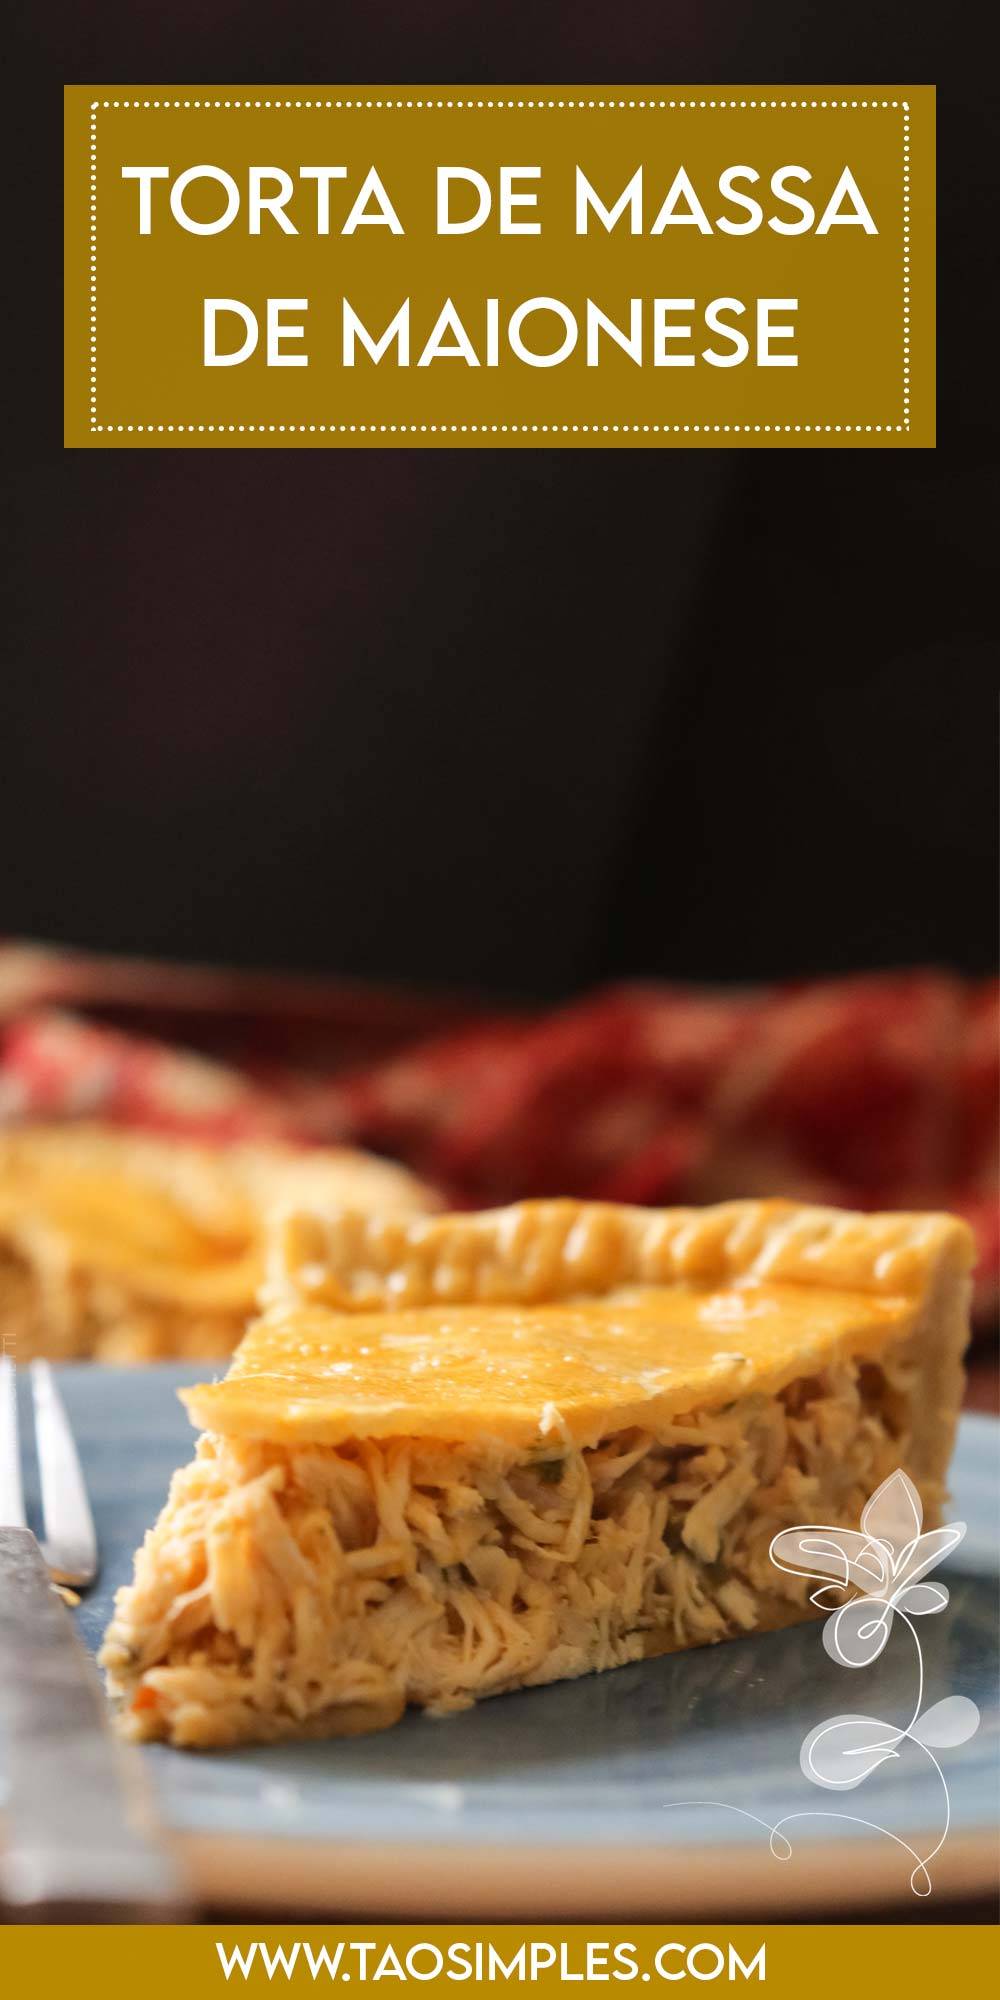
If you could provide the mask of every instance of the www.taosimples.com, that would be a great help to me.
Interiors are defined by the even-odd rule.
[[[699,1981],[766,1980],[766,1946],[762,1941],[755,1951],[709,1940],[689,1942],[667,1939],[645,1948],[628,1941],[526,1939],[504,1950],[489,1940],[456,1938],[440,1945],[426,1938],[401,1947],[366,1939],[338,1939],[328,1946],[302,1938],[281,1946],[260,1938],[231,1948],[216,1938],[215,1949],[224,1980],[379,1982],[383,1980],[424,1983],[440,1980],[453,1982],[534,1983],[550,1975],[564,1983],[677,1981],[692,1978]]]

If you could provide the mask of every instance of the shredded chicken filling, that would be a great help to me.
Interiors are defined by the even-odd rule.
[[[131,1734],[199,1746],[382,1726],[411,1702],[442,1713],[502,1691],[602,1669],[657,1651],[703,1644],[803,1615],[809,1587],[770,1564],[769,1543],[779,1529],[807,1519],[856,1524],[866,1497],[906,1456],[913,1366],[903,1354],[874,1364],[839,1363],[775,1396],[750,1395],[716,1411],[679,1418],[657,1432],[623,1430],[582,1452],[553,1432],[529,1451],[394,1439],[294,1450],[206,1435],[193,1464],[175,1476],[166,1508],[138,1555],[134,1582],[120,1596],[101,1658]]]

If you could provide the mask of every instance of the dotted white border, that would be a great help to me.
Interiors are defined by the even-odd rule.
[[[910,106],[906,99],[627,98],[415,98],[115,99],[92,100],[90,107],[89,187],[89,427],[92,434],[307,434],[374,435],[469,434],[490,435],[571,434],[901,434],[910,430]],[[845,109],[902,110],[903,249],[902,254],[902,423],[835,424],[525,423],[435,423],[101,424],[97,419],[97,114],[102,109],[183,109],[456,110],[509,109],[546,110]]]
[[[90,426],[92,431],[101,427],[96,424],[97,404],[97,132],[96,110],[92,105],[90,119],[89,177],[89,398]]]
[[[903,407],[904,425],[908,431],[910,420],[910,126],[909,105],[903,102],[902,162],[903,210],[902,289]]]

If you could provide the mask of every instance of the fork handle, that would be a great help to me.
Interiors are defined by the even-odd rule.
[[[36,1538],[28,1529],[0,1527],[0,1749],[7,1780],[5,1845],[0,1850],[0,1893],[23,1919],[146,1921],[177,1920],[183,1900],[172,1863],[143,1826],[132,1755],[110,1735],[99,1681],[66,1609],[52,1590]]]

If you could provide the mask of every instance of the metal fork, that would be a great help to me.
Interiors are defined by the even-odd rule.
[[[101,1688],[69,1613],[52,1588],[50,1579],[85,1586],[97,1573],[97,1543],[83,1478],[62,1400],[47,1365],[36,1364],[32,1377],[46,1539],[41,1546],[26,1523],[18,1444],[15,1369],[9,1356],[0,1358],[0,1731],[7,1784],[4,1845],[0,1850],[0,1895],[24,1917],[70,1920],[177,1921],[181,1915],[181,1896],[172,1861],[156,1844],[148,1824],[138,1759],[110,1735]]]
[[[83,1475],[65,1410],[47,1360],[34,1360],[30,1368],[45,1537],[40,1544],[42,1556],[53,1582],[83,1590],[95,1580],[98,1572],[97,1539]],[[0,1358],[0,1525],[27,1528],[21,1480],[15,1369],[11,1357]]]

